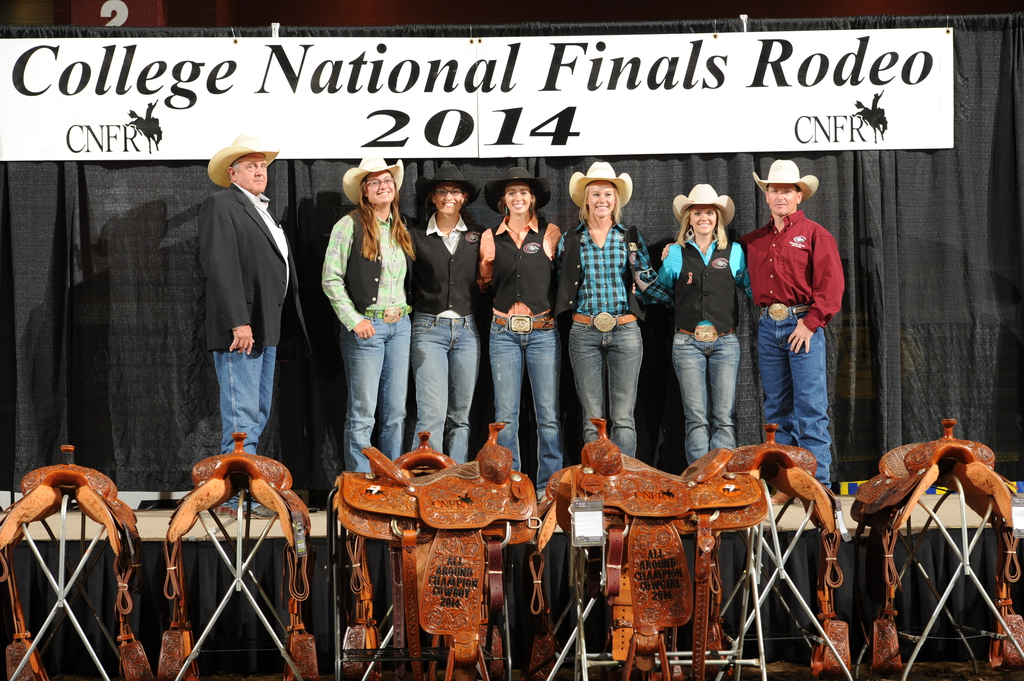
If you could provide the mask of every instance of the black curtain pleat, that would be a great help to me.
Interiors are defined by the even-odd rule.
[[[958,435],[990,445],[998,456],[998,470],[1012,480],[1024,479],[1020,454],[1024,448],[1024,324],[1021,300],[1024,283],[1024,14],[749,20],[749,31],[951,27],[955,53],[955,148],[942,150],[814,152],[781,155],[820,179],[820,191],[803,205],[808,216],[830,230],[839,244],[847,285],[843,308],[826,329],[836,481],[870,478],[882,453],[896,445],[938,438],[941,417],[959,418]],[[59,444],[74,443],[78,463],[99,469],[129,490],[190,489],[192,464],[218,452],[219,424],[216,378],[203,340],[204,286],[198,261],[197,216],[200,202],[216,189],[206,177],[205,162],[0,162],[0,449],[0,489],[15,489],[25,472],[57,461]],[[273,411],[260,451],[288,465],[299,489],[328,490],[340,470],[346,396],[336,320],[320,288],[320,268],[332,225],[352,207],[341,191],[342,176],[356,161],[282,160],[271,166],[269,196],[291,242],[314,356],[279,366]],[[708,182],[737,202],[732,234],[739,236],[767,222],[769,213],[750,171],[765,174],[778,153],[604,157],[634,179],[635,191],[622,219],[640,228],[656,261],[677,230],[670,203],[697,183]],[[637,406],[638,456],[673,473],[684,467],[680,393],[669,359],[672,314],[652,306],[643,332],[645,354]],[[718,21],[308,28],[281,27],[282,37],[501,36],[734,32],[744,30],[739,18]],[[554,195],[542,214],[564,230],[579,222],[566,188],[573,172],[586,170],[595,157],[456,160],[470,180],[487,182],[517,164],[549,179]],[[743,300],[739,333],[743,350],[736,416],[740,443],[761,440],[762,400],[753,333],[757,309]],[[1,26],[1,38],[208,36],[267,36],[268,28],[148,29]],[[568,356],[564,356],[561,394],[567,465],[578,461],[582,428]],[[484,351],[473,413],[473,447],[482,445],[493,410],[489,365]],[[412,223],[425,217],[414,201],[414,183],[446,158],[407,159],[401,207]],[[524,469],[535,467],[532,413],[523,413]],[[498,216],[479,199],[468,211],[482,228],[497,224]],[[740,125],[753,112],[723,111]],[[481,330],[486,340],[487,313],[481,314]]]

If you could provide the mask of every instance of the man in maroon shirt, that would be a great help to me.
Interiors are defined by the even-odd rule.
[[[844,287],[844,275],[835,239],[824,227],[806,218],[798,208],[801,202],[812,197],[818,186],[818,179],[811,175],[801,177],[796,164],[788,160],[777,160],[772,164],[767,179],[762,180],[754,173],[754,180],[764,192],[772,215],[768,224],[740,238],[740,243],[745,246],[754,303],[762,308],[758,328],[758,353],[766,421],[779,424],[776,440],[781,444],[799,446],[813,453],[817,460],[816,478],[826,485],[830,485],[831,443],[829,426],[824,327],[840,308]]]

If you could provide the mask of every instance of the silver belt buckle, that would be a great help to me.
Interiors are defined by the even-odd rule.
[[[789,309],[787,306],[780,303],[776,303],[769,306],[767,310],[769,317],[776,321],[781,321],[787,319],[790,315]]]
[[[616,317],[606,312],[601,312],[593,318],[592,322],[594,327],[603,332],[607,332],[615,328],[617,321]]]
[[[533,318],[529,315],[510,315],[507,320],[507,328],[512,332],[520,334],[530,333],[533,329]]]
[[[399,305],[394,307],[389,307],[384,310],[382,318],[383,322],[390,324],[398,322],[403,317],[403,310]]]
[[[713,342],[717,340],[719,336],[716,328],[712,325],[700,325],[695,328],[693,335],[695,340],[705,342]]]

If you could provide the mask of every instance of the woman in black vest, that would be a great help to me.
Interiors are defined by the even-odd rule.
[[[443,163],[432,178],[421,177],[416,182],[417,202],[427,208],[430,218],[410,230],[417,257],[413,270],[413,306],[411,356],[416,388],[417,422],[415,432],[430,431],[430,447],[463,464],[468,460],[470,427],[469,416],[478,375],[480,343],[475,317],[479,296],[477,281],[480,235],[472,219],[460,212],[477,198],[480,190],[450,163]]]
[[[559,228],[540,217],[537,211],[548,203],[551,195],[548,180],[534,177],[525,168],[515,167],[506,172],[504,178],[486,183],[485,196],[487,204],[505,218],[496,228],[484,232],[480,250],[480,280],[482,286],[493,285],[495,294],[490,331],[489,353],[494,387],[495,419],[508,425],[499,433],[498,442],[513,451],[513,469],[521,470],[518,429],[524,365],[529,377],[538,432],[538,467],[533,480],[538,489],[543,489],[551,475],[562,468],[563,451],[558,398],[561,351],[557,329],[552,314],[554,298],[554,259],[561,234]]]
[[[380,157],[363,158],[358,168],[347,170],[343,179],[344,193],[357,207],[334,226],[326,252],[322,273],[322,286],[341,322],[340,341],[345,367],[348,396],[343,450],[345,470],[369,472],[368,460],[361,450],[370,446],[378,404],[380,408],[379,449],[393,460],[402,454],[409,364],[410,328],[408,299],[412,281],[413,244],[399,209],[399,192],[404,174],[402,160],[390,166]]]
[[[737,447],[733,416],[740,357],[740,348],[736,332],[738,321],[737,287],[750,292],[745,256],[739,244],[728,242],[725,229],[735,213],[733,201],[726,195],[719,196],[709,184],[697,184],[688,195],[678,195],[673,202],[675,217],[681,223],[676,242],[669,247],[656,282],[646,289],[644,296],[675,308],[672,359],[681,390],[685,421],[687,461],[692,463],[712,449]]]

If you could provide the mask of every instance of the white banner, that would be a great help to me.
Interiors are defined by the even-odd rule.
[[[162,38],[0,39],[0,160],[140,160],[207,159],[241,132],[251,132],[282,148],[282,158],[441,157],[519,157],[947,148],[953,147],[954,63],[951,28],[849,31],[498,38]]]

